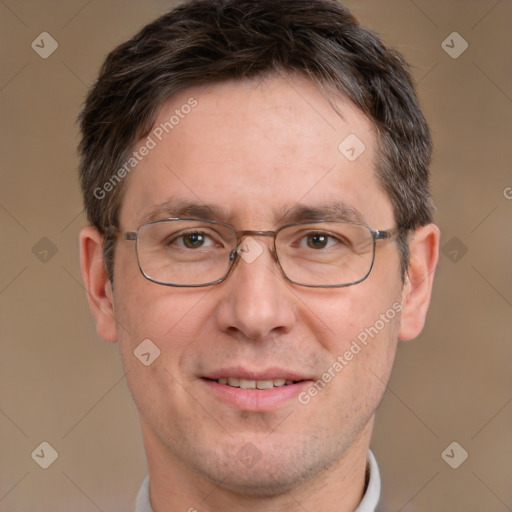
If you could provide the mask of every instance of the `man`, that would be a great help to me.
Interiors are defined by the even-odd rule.
[[[439,231],[433,223],[428,173],[431,150],[430,135],[403,60],[366,29],[360,27],[346,9],[331,0],[199,0],[183,4],[151,24],[108,56],[81,114],[81,182],[90,225],[81,231],[81,268],[98,333],[105,341],[118,343],[128,385],[138,408],[149,473],[138,495],[137,511],[289,511],[316,510],[344,512],[376,510],[381,483],[376,463],[369,448],[375,413],[386,387],[398,342],[416,337],[424,325],[438,253]]]

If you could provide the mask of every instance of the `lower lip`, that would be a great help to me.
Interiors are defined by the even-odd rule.
[[[303,381],[288,385],[280,386],[264,390],[252,389],[245,389],[222,384],[212,380],[202,379],[211,392],[219,399],[241,410],[256,412],[273,410],[278,408],[287,402],[297,397],[304,388],[311,384],[311,381]]]

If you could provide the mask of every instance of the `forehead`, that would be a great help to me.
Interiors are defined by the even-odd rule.
[[[336,111],[310,80],[300,77],[274,77],[258,80],[244,81],[232,80],[206,86],[192,87],[175,95],[164,104],[148,137],[135,145],[135,151],[145,146],[151,149],[139,152],[136,166],[129,174],[120,214],[121,226],[136,227],[146,220],[166,217],[166,205],[178,202],[209,207],[214,211],[222,213],[222,220],[234,223],[243,222],[247,228],[274,225],[281,212],[298,207],[312,208],[340,202],[355,211],[361,220],[381,224],[390,220],[377,221],[379,216],[391,218],[391,205],[377,184],[374,173],[376,140],[372,124],[353,104],[342,98],[337,99]]]

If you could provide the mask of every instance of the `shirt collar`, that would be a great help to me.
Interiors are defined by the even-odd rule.
[[[366,490],[361,502],[354,512],[375,512],[380,497],[381,483],[379,469],[375,458],[370,449],[367,456],[367,483]],[[135,512],[153,512],[150,502],[149,493],[149,475],[147,475],[144,480],[138,494],[136,504]]]
[[[150,502],[149,493],[149,475],[147,475],[144,480],[137,496],[135,512],[153,512]]]
[[[379,469],[375,458],[370,449],[367,456],[367,472],[368,476],[366,490],[364,495],[359,505],[354,512],[375,512],[377,506],[379,501],[381,489],[381,482]]]

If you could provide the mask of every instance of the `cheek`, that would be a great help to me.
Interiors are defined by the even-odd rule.
[[[323,352],[320,382],[312,392],[322,396],[327,402],[338,405],[333,408],[333,415],[343,410],[355,414],[357,409],[373,410],[380,401],[391,371],[396,352],[401,310],[400,296],[401,284],[398,273],[392,273],[383,264],[381,268],[375,267],[367,280],[355,285],[304,299],[306,306],[302,312],[302,318],[307,320],[309,332],[315,336],[317,348]]]
[[[338,310],[333,307],[325,311],[326,323],[321,332],[320,339],[325,355],[322,359],[321,374],[316,382],[302,397],[302,404],[315,400],[318,407],[323,407],[326,412],[341,421],[360,421],[361,425],[355,427],[361,428],[381,401],[392,367],[396,352],[400,317],[400,303],[394,301],[391,295],[378,301],[369,301],[366,295],[352,294],[349,300],[338,301]]]
[[[400,295],[400,287],[395,283],[391,286],[387,286],[380,282],[378,290],[370,281],[365,281],[356,285],[331,291],[323,295],[311,295],[303,298],[304,307],[301,316],[304,322],[312,333],[316,333],[322,345],[332,353],[348,350],[352,341],[357,340],[363,344],[375,338],[395,339],[398,331],[401,306],[399,301]]]
[[[204,307],[199,307],[208,292],[175,292],[171,289],[148,282],[148,285],[118,291],[116,317],[119,328],[118,344],[124,370],[130,391],[142,415],[147,418],[157,418],[165,414],[169,404],[179,408],[186,409],[186,396],[182,393],[183,388],[187,388],[193,378],[191,363],[198,342],[201,338],[200,331],[204,329],[208,314]]]
[[[116,319],[125,326],[119,337],[121,349],[134,349],[144,339],[151,339],[153,343],[157,345],[165,359],[169,358],[171,353],[176,360],[181,352],[192,345],[197,338],[200,331],[211,316],[211,312],[206,310],[206,303],[205,298],[210,291],[185,290],[166,287],[147,281],[137,289],[133,287],[128,295],[120,300],[116,312]]]
[[[141,273],[136,259],[134,247],[128,247],[116,254],[116,263],[114,273],[120,279],[114,279],[114,293],[115,315],[118,326],[118,337],[121,351],[133,350],[145,339],[149,339],[158,346],[161,351],[166,351],[171,344],[175,354],[180,352],[180,346],[187,346],[190,340],[209,314],[205,310],[203,299],[209,294],[210,290],[206,289],[189,289],[164,286],[149,281]]]

